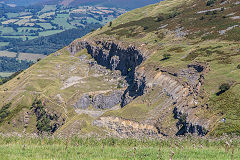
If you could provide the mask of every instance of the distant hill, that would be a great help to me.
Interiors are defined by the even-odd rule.
[[[62,5],[69,6],[88,5],[101,6],[110,7],[114,7],[127,9],[129,10],[142,7],[147,5],[157,3],[161,1],[162,0],[4,0],[3,2],[6,4],[15,4],[19,6],[23,5],[24,6],[36,4],[53,5]]]
[[[18,6],[25,6],[40,2],[43,0],[1,0],[2,3],[9,4],[14,4]]]
[[[63,0],[62,3],[62,4],[75,5],[80,5],[78,4],[85,5],[96,5],[110,7],[115,7],[127,9],[133,9],[138,8],[151,4],[157,3],[161,1],[162,0]]]

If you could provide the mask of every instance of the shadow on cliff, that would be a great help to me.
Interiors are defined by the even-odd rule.
[[[125,91],[122,97],[121,107],[122,107],[129,103],[133,99],[144,94],[145,82],[145,77],[143,76],[136,76],[136,75],[135,71],[137,66],[138,66],[142,63],[144,59],[142,55],[139,50],[138,50],[134,47],[129,47],[126,49],[122,49],[121,47],[114,43],[103,42],[99,42],[96,44],[101,44],[101,48],[97,47],[93,47],[88,44],[87,46],[86,44],[86,50],[87,48],[89,54],[95,59],[98,64],[104,66],[109,69],[112,70],[117,70],[121,71],[121,75],[124,76],[128,84],[128,88]]]
[[[186,114],[184,114],[178,111],[176,107],[175,107],[173,111],[174,117],[176,119],[178,119],[178,123],[177,121],[176,126],[178,129],[178,133],[177,131],[176,136],[184,135],[189,134],[194,134],[200,136],[204,136],[209,132],[206,129],[199,125],[195,125],[191,123],[188,123],[187,121],[188,115]]]

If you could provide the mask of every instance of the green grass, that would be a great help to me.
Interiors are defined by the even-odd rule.
[[[229,150],[225,152],[225,141],[221,140],[193,139],[194,138],[178,139],[152,140],[146,139],[141,140],[131,139],[122,139],[108,138],[104,139],[90,138],[81,138],[73,137],[68,139],[60,138],[45,138],[13,137],[0,137],[0,150],[1,158],[6,160],[11,159],[11,160],[18,159],[24,160],[25,159],[92,159],[97,159],[101,160],[112,159],[147,159],[151,160],[160,159],[171,159],[169,158],[187,160],[196,159],[209,160],[213,159],[220,160],[225,160],[233,158],[238,160],[240,157],[240,151],[238,147],[239,143],[239,139],[232,142],[232,146]],[[232,155],[232,148],[234,148],[234,152]]]
[[[41,12],[45,12],[54,11],[56,10],[56,5],[45,5],[43,9],[42,8]]]
[[[36,62],[39,58],[43,59],[45,56],[46,58],[46,56],[42,54],[38,54],[24,53],[19,53],[18,59],[21,60],[25,60],[32,61]]]
[[[2,35],[11,34],[17,33],[12,29],[14,28],[11,27],[1,27],[0,25],[0,31],[2,31]]]
[[[99,21],[91,17],[88,17],[87,19],[87,23],[98,23]]]
[[[26,36],[2,36],[0,37],[9,38],[13,38],[25,40],[26,38]]]
[[[63,27],[65,29],[69,29],[76,28],[74,26],[70,25],[67,21],[67,20],[69,16],[70,15],[63,14],[58,15],[54,20],[52,20],[53,23],[58,24],[58,25]]]
[[[10,43],[8,42],[0,42],[0,47],[5,46],[6,46]]]
[[[18,32],[26,32],[26,31],[29,32],[31,30],[39,30],[37,29],[43,30],[41,28],[29,27],[18,27],[17,30],[18,28]],[[27,31],[27,30],[28,30],[29,31]]]
[[[46,36],[58,33],[63,32],[63,30],[51,30],[47,31],[39,32],[39,36]]]
[[[5,51],[0,51],[0,57],[4,57],[4,56],[8,57],[12,57],[12,58],[16,57],[17,53],[13,52]]]
[[[10,18],[14,18],[19,16],[19,14],[17,13],[6,13],[7,17]]]
[[[8,77],[12,75],[14,73],[12,72],[0,72],[0,77]]]
[[[218,122],[215,129],[211,134],[215,136],[217,136],[225,134],[233,134],[240,135],[240,99],[239,101],[240,92],[239,94],[240,85],[238,84],[239,85],[235,85],[227,91],[218,96],[214,95],[210,98],[210,112],[212,112],[223,116],[221,117],[226,119],[226,121],[225,123],[221,122]]]
[[[49,23],[37,23],[37,25],[39,25],[44,28],[47,29],[52,29],[53,26]]]

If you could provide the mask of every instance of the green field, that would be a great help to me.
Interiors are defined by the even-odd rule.
[[[7,13],[7,17],[10,18],[18,17],[20,15],[17,13]]]
[[[39,25],[44,28],[47,29],[52,29],[53,26],[49,23],[37,23],[37,25]]]
[[[16,33],[13,29],[12,27],[4,27],[0,26],[0,30],[2,33],[2,35],[11,34]]]
[[[57,15],[57,16],[52,22],[59,25],[60,26],[61,26],[65,29],[69,29],[76,28],[74,26],[70,25],[67,21],[67,20],[69,17],[69,15],[67,14],[61,14]]]
[[[47,36],[58,33],[63,32],[63,30],[48,30],[50,31],[39,32],[39,36]]]
[[[40,28],[28,27],[18,27],[17,30],[18,28],[18,32],[28,32],[32,30],[38,30]]]
[[[8,77],[12,75],[14,73],[10,72],[0,72],[0,77]]]
[[[18,57],[19,60],[24,60],[36,62],[39,58],[42,59],[46,56],[42,54],[38,54],[24,53],[20,53]]]
[[[0,47],[2,46],[6,46],[10,43],[8,42],[0,42]]]
[[[42,58],[47,57],[45,55],[41,54],[23,53],[19,53],[18,56],[19,57],[15,57],[17,56],[17,53],[13,52],[5,51],[0,51],[0,57],[4,57],[17,58],[19,60],[24,60],[36,62],[39,58],[44,59]],[[9,76],[9,74],[5,72],[1,73],[0,71],[0,76]]]
[[[56,5],[45,5],[43,9],[42,8],[41,12],[45,12],[52,11],[56,10]]]
[[[13,52],[5,51],[0,51],[0,57],[5,57],[3,56],[8,57],[12,57],[12,58],[16,57],[17,53]]]
[[[12,38],[4,41],[9,42],[10,46],[14,39],[20,39],[24,41],[26,40],[30,40],[44,36],[54,35],[54,34],[71,29],[75,29],[84,26],[82,27],[88,26],[93,23],[101,24],[105,24],[108,20],[116,18],[119,13],[119,15],[123,12],[113,8],[109,8],[109,10],[113,10],[116,14],[108,13],[105,15],[101,15],[103,20],[98,21],[99,15],[94,12],[97,11],[102,11],[96,7],[87,6],[89,12],[85,15],[85,11],[75,12],[78,14],[72,14],[75,9],[78,9],[78,6],[70,8],[67,8],[54,5],[45,5],[44,8],[36,8],[34,9],[26,7],[25,10],[19,10],[13,12],[6,9],[2,11],[6,16],[0,17],[0,24],[2,24],[0,27],[0,37],[5,38]],[[0,47],[4,46],[8,47],[8,43],[0,43]],[[31,14],[34,10],[37,14]],[[81,19],[87,19],[82,21]],[[81,13],[84,13],[82,16]]]
[[[113,138],[102,139],[92,138],[76,138],[76,137],[67,139],[53,138],[42,138],[10,137],[0,137],[0,150],[1,158],[7,160],[20,159],[22,160],[29,159],[92,159],[106,160],[108,159],[146,159],[151,160],[160,159],[164,159],[191,160],[196,159],[207,160],[216,159],[214,160],[240,159],[239,140],[234,140],[229,146],[225,144],[225,140],[218,140],[196,139],[192,138],[178,139],[154,140],[117,139]]]

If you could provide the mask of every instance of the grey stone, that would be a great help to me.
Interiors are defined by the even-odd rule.
[[[81,97],[79,101],[74,105],[76,107],[74,108],[86,109],[90,106],[91,102],[91,99],[89,95],[87,94],[86,94],[82,97]]]
[[[93,98],[92,103],[93,107],[97,109],[108,109],[113,107],[121,102],[121,98],[123,93],[121,92],[123,91],[115,91],[110,94],[111,95],[106,95],[106,96],[101,94],[97,95]]]

